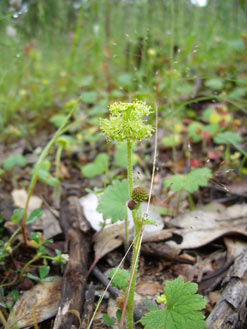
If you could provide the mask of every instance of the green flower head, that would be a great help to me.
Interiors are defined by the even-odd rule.
[[[150,125],[145,123],[146,120],[142,120],[143,116],[146,116],[153,112],[150,106],[148,106],[145,102],[141,101],[135,101],[131,103],[125,103],[121,102],[117,103],[113,103],[109,108],[110,114],[109,120],[107,119],[102,119],[100,122],[100,127],[101,129],[109,140],[123,141],[126,140],[134,141],[143,139],[151,136],[154,130],[154,128]]]

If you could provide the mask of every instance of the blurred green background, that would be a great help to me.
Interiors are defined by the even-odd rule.
[[[0,130],[2,137],[12,139],[34,135],[37,128],[48,128],[52,117],[56,114],[66,113],[65,103],[80,96],[82,102],[81,109],[92,117],[92,122],[96,122],[98,117],[104,114],[109,103],[114,100],[131,100],[136,98],[143,99],[152,104],[157,101],[161,116],[176,113],[192,104],[196,97],[208,99],[219,99],[229,103],[236,109],[246,107],[247,26],[247,2],[239,0],[212,0],[199,2],[194,0],[57,0],[0,0]]]

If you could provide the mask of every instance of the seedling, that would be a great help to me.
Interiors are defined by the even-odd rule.
[[[194,208],[193,198],[192,200],[191,194],[195,193],[199,188],[200,187],[206,187],[208,184],[208,180],[213,177],[212,176],[211,170],[207,168],[199,168],[192,171],[186,175],[174,175],[172,176],[164,182],[164,186],[166,187],[170,187],[173,192],[178,193],[178,196],[176,212],[177,214],[179,211],[180,204],[183,191],[188,192],[188,197],[190,204],[191,208]]]
[[[30,273],[27,273],[27,277],[38,282],[49,282],[53,281],[53,277],[51,276],[47,276],[50,270],[50,266],[43,265],[39,267],[39,276],[36,276]]]
[[[17,186],[16,171],[17,167],[22,167],[26,166],[27,162],[25,157],[23,155],[19,154],[13,154],[15,155],[8,156],[3,162],[3,168],[7,171],[12,171],[13,175],[12,183],[15,188]]]
[[[0,243],[0,265],[4,265],[4,259],[13,253],[14,249],[18,248],[22,242],[19,243],[15,246],[12,245],[16,236],[17,236],[21,229],[21,228],[20,224],[15,231],[7,241],[5,242],[1,240]],[[19,225],[23,218],[24,214],[24,209],[20,208],[19,209],[15,209],[12,216],[10,220],[14,223]],[[42,210],[40,209],[36,209],[31,212],[32,213],[28,216],[26,224],[28,225],[32,223],[38,219],[42,216]]]
[[[11,310],[13,306],[19,298],[20,295],[19,294],[18,290],[12,290],[5,296],[4,297],[4,293],[5,295],[4,290],[1,286],[0,288],[0,306],[4,308],[9,308],[7,309]]]

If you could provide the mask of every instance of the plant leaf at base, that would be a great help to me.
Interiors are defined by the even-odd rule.
[[[197,284],[189,282],[185,282],[180,278],[178,278],[173,281],[166,281],[166,285],[164,290],[167,300],[167,309],[163,309],[149,312],[139,321],[144,325],[144,329],[203,329],[207,328],[206,322],[204,320],[204,315],[198,311],[205,307],[206,301],[200,294],[196,294],[197,288]]]

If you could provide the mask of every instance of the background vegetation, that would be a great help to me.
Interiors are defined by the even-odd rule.
[[[105,113],[107,105],[113,100],[144,99],[151,103],[158,102],[160,114],[164,117],[169,113],[173,115],[175,110],[188,109],[188,104],[195,95],[196,82],[200,79],[205,88],[198,95],[214,100],[219,97],[232,104],[233,111],[244,107],[238,103],[246,104],[246,94],[242,88],[246,87],[246,75],[247,25],[246,16],[247,6],[245,1],[227,0],[209,1],[204,8],[193,4],[188,0],[138,0],[134,1],[120,0],[84,0],[78,1],[62,0],[31,0],[27,1],[15,0],[10,1],[2,0],[0,4],[0,109],[1,113],[0,124],[1,135],[11,139],[34,135],[37,128],[48,127],[53,115],[66,112],[64,105],[67,101],[81,96],[81,111],[85,112],[96,122],[95,118]]]

